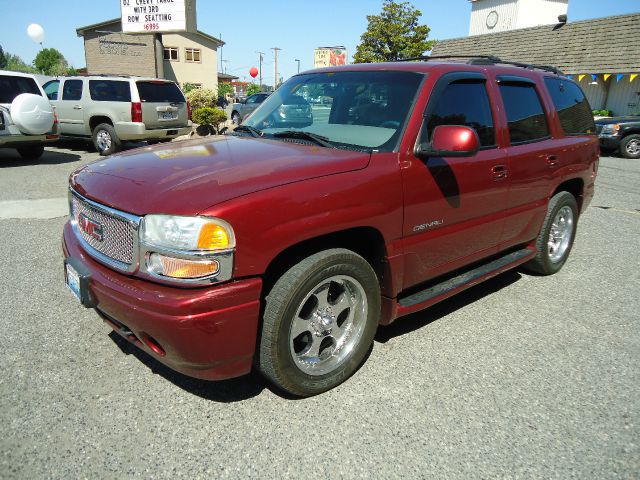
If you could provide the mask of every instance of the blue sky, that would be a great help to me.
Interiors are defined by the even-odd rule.
[[[346,45],[350,57],[354,53],[361,34],[367,29],[366,15],[380,13],[382,0],[324,0],[320,2],[283,0],[258,1],[254,0],[231,1],[197,0],[198,28],[206,33],[223,39],[226,43],[221,52],[228,73],[249,79],[248,70],[259,62],[256,51],[266,52],[263,68],[265,83],[273,83],[273,54],[270,47],[279,47],[279,70],[285,79],[297,71],[296,58],[301,60],[301,70],[312,68],[314,47],[331,45]],[[119,0],[0,0],[2,19],[0,42],[5,51],[18,55],[29,64],[41,48],[29,39],[25,30],[30,23],[38,23],[44,27],[46,35],[44,46],[60,50],[73,67],[85,66],[83,41],[76,36],[75,28],[119,17]],[[443,39],[467,36],[471,7],[469,0],[413,0],[413,5],[422,11],[422,23],[431,27],[430,39]],[[569,0],[569,22],[640,11],[640,0]]]

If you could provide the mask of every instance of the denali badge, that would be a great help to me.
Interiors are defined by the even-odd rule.
[[[419,225],[413,227],[413,232],[417,232],[440,226],[444,224],[444,220],[443,219],[441,220],[435,220],[428,223],[426,223]]]
[[[103,241],[103,229],[102,225],[87,217],[84,213],[80,213],[78,217],[78,223],[82,231],[84,232],[98,241]]]

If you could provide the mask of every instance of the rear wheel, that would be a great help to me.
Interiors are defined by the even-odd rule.
[[[640,158],[640,135],[636,134],[632,134],[627,136],[623,138],[620,144],[620,152],[625,158],[636,159]]]
[[[378,280],[372,268],[363,258],[351,251],[343,249],[331,249],[312,255],[285,272],[275,284],[266,299],[264,318],[258,362],[261,372],[271,381],[283,390],[298,396],[310,396],[326,391],[340,384],[355,372],[364,359],[373,341],[380,314],[380,292]]]
[[[20,147],[16,149],[20,156],[25,159],[34,160],[39,159],[43,155],[44,151],[44,146],[27,146],[23,147]]]
[[[559,192],[551,198],[544,223],[536,242],[536,257],[526,264],[525,268],[543,275],[551,275],[560,270],[568,258],[574,241],[578,218],[578,209],[575,197],[567,192]]]
[[[122,146],[122,142],[118,137],[112,125],[103,123],[98,125],[94,128],[92,137],[94,145],[99,154],[104,156],[113,154],[120,150]]]

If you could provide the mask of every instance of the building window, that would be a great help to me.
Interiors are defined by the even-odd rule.
[[[201,50],[199,49],[189,48],[185,48],[185,61],[188,62],[200,62],[201,60]]]
[[[174,47],[165,47],[164,50],[164,60],[169,61],[179,61],[178,52],[178,48]]]

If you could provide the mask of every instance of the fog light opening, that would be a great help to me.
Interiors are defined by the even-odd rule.
[[[155,339],[147,334],[140,334],[143,341],[153,352],[162,357],[164,357],[166,354],[165,350],[161,346]]]

